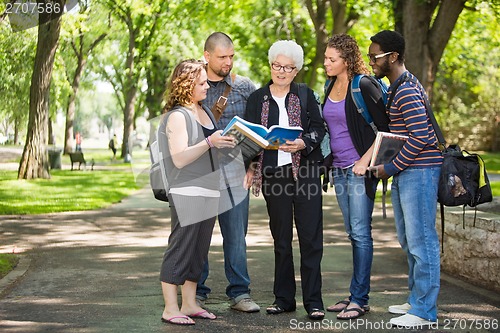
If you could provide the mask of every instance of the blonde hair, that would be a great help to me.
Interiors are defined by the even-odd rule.
[[[189,59],[180,62],[175,68],[169,81],[164,99],[166,103],[163,109],[163,113],[168,112],[178,105],[183,106],[187,106],[193,103],[193,92],[196,81],[201,75],[202,70],[205,70],[205,66],[204,62],[193,59]]]

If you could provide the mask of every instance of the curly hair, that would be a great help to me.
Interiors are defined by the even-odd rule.
[[[362,56],[358,45],[355,39],[349,35],[342,33],[334,35],[328,39],[327,44],[327,48],[334,48],[340,53],[340,57],[346,61],[347,65],[348,79],[352,80],[355,74],[369,74],[370,72],[362,58]]]
[[[163,109],[163,113],[173,109],[176,105],[187,106],[193,103],[193,92],[196,81],[200,76],[202,70],[205,70],[205,65],[203,61],[193,59],[189,59],[180,62],[175,68],[170,79],[164,96],[165,104]]]

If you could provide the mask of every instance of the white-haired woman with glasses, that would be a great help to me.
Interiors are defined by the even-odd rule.
[[[295,141],[288,141],[276,150],[266,150],[255,158],[249,169],[246,179],[247,188],[252,186],[252,192],[257,196],[261,190],[266,201],[270,228],[274,241],[275,263],[274,288],[275,302],[267,308],[267,314],[277,314],[294,311],[296,307],[295,295],[296,291],[295,276],[292,250],[293,224],[295,220],[301,255],[300,268],[303,303],[310,319],[319,320],[324,319],[324,309],[321,291],[321,261],[323,252],[322,199],[319,166],[323,158],[320,149],[320,144],[325,132],[320,110],[313,91],[304,85],[301,89],[293,80],[303,65],[303,51],[301,46],[290,40],[282,40],[274,43],[270,48],[268,54],[271,76],[271,81],[253,93],[248,99],[245,118],[252,122],[262,124],[268,128],[273,125],[290,126],[302,126],[303,132]],[[308,100],[301,103],[300,97]],[[305,94],[299,93],[300,88]],[[300,104],[306,105],[303,109]]]

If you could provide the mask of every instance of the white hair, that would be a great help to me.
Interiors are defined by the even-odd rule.
[[[268,54],[269,62],[270,66],[276,59],[280,55],[285,56],[292,59],[297,70],[300,71],[303,65],[304,61],[304,55],[302,47],[294,41],[290,40],[279,40],[273,44],[269,49]]]

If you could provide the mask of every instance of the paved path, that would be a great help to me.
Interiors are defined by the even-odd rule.
[[[107,209],[96,211],[29,216],[0,216],[0,251],[25,253],[21,267],[0,282],[0,333],[59,332],[63,333],[138,332],[288,332],[313,327],[301,304],[300,287],[297,291],[298,308],[296,312],[273,316],[261,313],[247,314],[229,309],[229,302],[224,293],[226,282],[224,275],[220,232],[216,225],[210,255],[212,272],[207,283],[213,290],[207,306],[220,317],[216,321],[198,320],[193,327],[181,327],[160,323],[163,304],[158,276],[159,269],[169,230],[169,211],[163,204],[153,199],[149,190],[145,189]],[[374,223],[375,254],[372,278],[371,312],[356,321],[338,321],[333,313],[327,313],[324,321],[315,323],[317,331],[346,332],[350,331],[379,332],[389,331],[387,323],[393,316],[386,312],[387,305],[404,303],[407,292],[406,260],[395,238],[392,216],[383,221],[380,208],[376,208]],[[499,332],[490,327],[500,319],[500,295],[471,285],[444,275],[439,301],[439,327],[428,332]],[[325,200],[325,247],[323,263],[323,290],[325,307],[347,296],[351,265],[351,250],[344,233],[340,215],[334,196],[326,195]],[[268,227],[264,200],[251,198],[251,218],[248,236],[248,261],[252,284],[252,296],[263,309],[272,302],[273,258],[272,241]],[[483,328],[489,324],[490,329]]]

